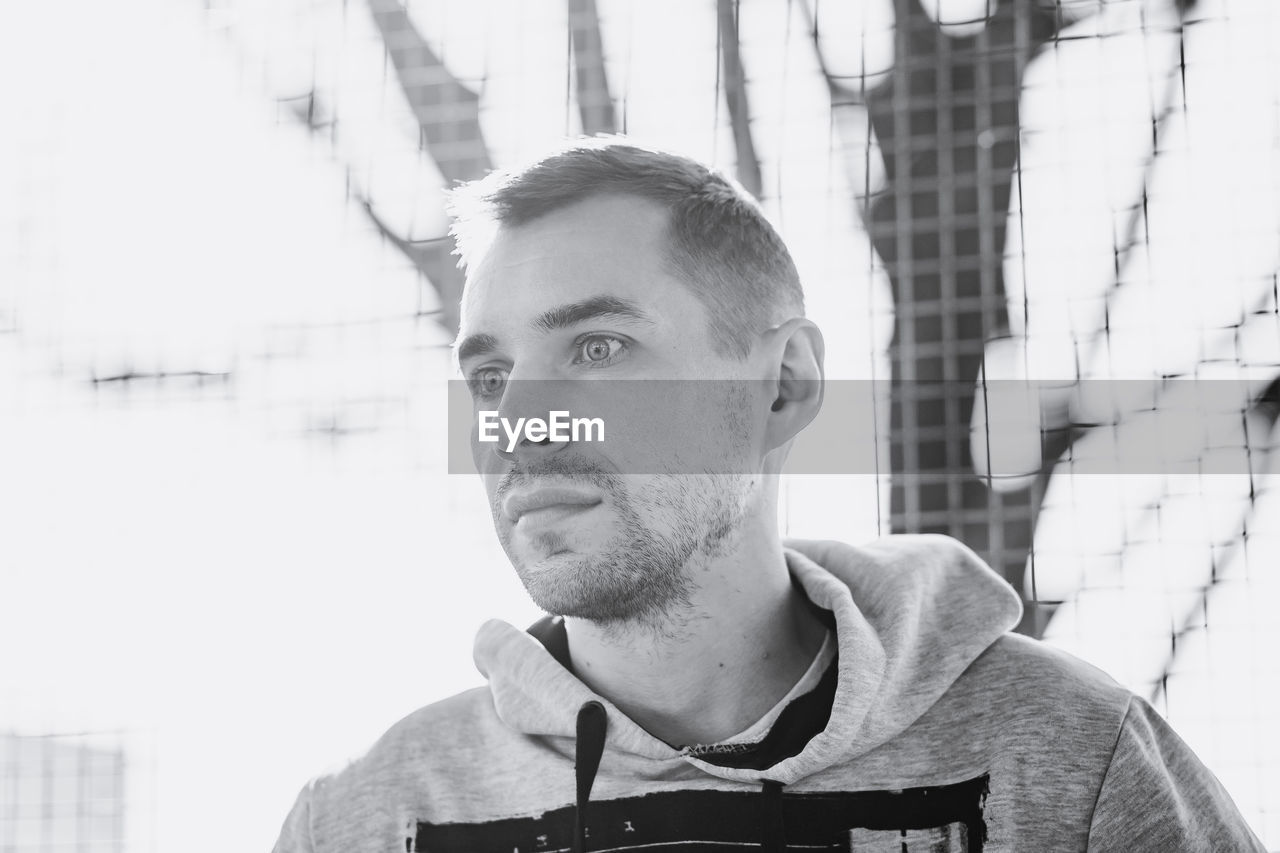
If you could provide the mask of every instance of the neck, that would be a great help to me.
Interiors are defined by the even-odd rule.
[[[608,699],[651,734],[675,746],[716,743],[749,727],[786,695],[813,661],[826,630],[803,595],[792,585],[775,525],[744,525],[741,540],[723,554],[686,567],[697,582],[689,604],[659,626],[624,623],[603,625],[580,619],[565,619],[574,671],[591,688]]]

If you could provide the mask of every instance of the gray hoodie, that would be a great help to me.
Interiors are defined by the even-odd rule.
[[[897,536],[857,548],[834,542],[787,542],[787,565],[812,602],[833,614],[837,644],[834,697],[826,725],[795,753],[761,770],[722,766],[656,739],[576,678],[533,636],[501,621],[488,621],[477,634],[474,658],[489,684],[426,707],[397,723],[360,759],[305,786],[283,827],[275,853],[391,853],[450,850],[544,853],[584,850],[846,850],[855,851],[1262,850],[1222,786],[1150,706],[1098,670],[1039,642],[1008,633],[1020,618],[1020,602],[1006,583],[960,542],[941,536]]]

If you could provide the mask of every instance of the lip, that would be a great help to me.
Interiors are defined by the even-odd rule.
[[[543,487],[510,494],[503,502],[503,511],[510,522],[518,522],[525,514],[553,508],[568,510],[586,509],[601,503],[603,499],[598,493],[567,487]]]

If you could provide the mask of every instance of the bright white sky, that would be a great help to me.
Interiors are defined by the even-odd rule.
[[[492,537],[477,483],[442,475],[443,436],[429,433],[448,369],[443,332],[404,322],[416,301],[416,280],[343,201],[342,176],[318,146],[273,107],[222,39],[207,35],[196,4],[7,4],[0,16],[0,77],[31,83],[4,88],[0,309],[16,319],[20,334],[0,337],[0,576],[0,726],[33,731],[129,728],[154,747],[156,764],[134,780],[158,790],[152,826],[134,826],[135,850],[268,849],[293,798],[307,777],[359,750],[395,720],[422,704],[481,682],[470,660],[471,634],[490,615],[525,623],[536,617]],[[89,379],[131,369],[232,371],[229,400],[213,392],[94,390]],[[370,416],[385,432],[335,453],[324,438],[300,437],[303,426],[350,400],[390,400]],[[361,320],[375,325],[340,332],[323,324]]]

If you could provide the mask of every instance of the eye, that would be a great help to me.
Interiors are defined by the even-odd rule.
[[[474,398],[486,400],[499,396],[504,388],[507,377],[507,371],[497,367],[490,366],[480,368],[473,372],[467,380],[470,391]]]
[[[626,347],[625,341],[611,335],[597,334],[583,336],[575,341],[576,353],[575,363],[587,364],[593,366],[608,364],[617,358]]]

